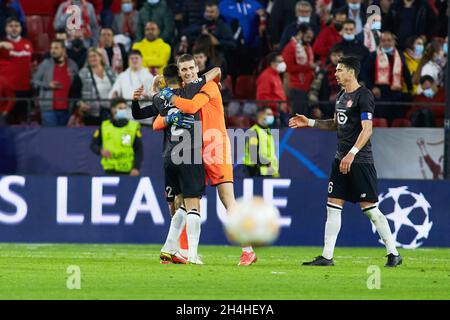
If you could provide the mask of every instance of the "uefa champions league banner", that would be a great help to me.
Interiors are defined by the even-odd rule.
[[[81,243],[163,243],[167,233],[170,219],[164,196],[162,180],[144,177],[16,176],[0,176],[0,242]],[[450,246],[450,181],[380,180],[379,185],[380,210],[386,215],[398,245],[407,248]],[[327,181],[323,179],[235,179],[236,196],[247,198],[257,195],[263,196],[266,202],[278,207],[281,214],[281,234],[275,245],[322,245],[326,213]],[[379,246],[379,240],[375,230],[367,218],[356,205],[347,204],[344,208],[340,235],[338,241],[338,246]],[[201,244],[228,244],[221,225],[226,213],[218,198],[215,188],[207,188],[207,195],[201,200],[202,229]]]
[[[393,179],[443,179],[444,145],[444,130],[439,128],[392,128],[388,129],[380,129],[376,130],[372,138],[373,152],[378,175],[379,178]]]

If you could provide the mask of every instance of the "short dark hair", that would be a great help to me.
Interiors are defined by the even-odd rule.
[[[307,23],[301,23],[301,24],[297,26],[295,34],[298,34],[298,32],[302,32],[304,35],[308,30],[312,30],[311,26]]]
[[[123,103],[127,104],[127,102],[124,98],[120,97],[113,99],[110,104],[111,108],[115,108],[116,107],[120,104]]]
[[[62,33],[67,34],[67,30],[64,28],[60,28],[56,30],[55,33],[55,34],[58,33]]]
[[[195,61],[194,57],[190,54],[184,53],[186,54],[181,55],[178,59],[177,61],[177,65],[179,65],[181,63],[189,61],[194,61],[195,63]]]
[[[9,17],[6,19],[5,26],[12,22],[16,22],[20,23],[20,21],[16,16],[12,16],[10,17]]]
[[[141,51],[136,49],[132,49],[129,53],[128,56],[136,55],[140,55],[138,56],[143,57]]]
[[[356,28],[356,22],[354,20],[350,19],[346,19],[344,23],[343,21],[343,25],[346,24],[353,24]]]
[[[336,53],[343,53],[343,49],[339,46],[338,46],[334,45],[336,46],[331,47],[329,55],[331,56],[331,54]]]
[[[51,42],[51,44],[55,43],[59,43],[64,50],[66,48],[65,43],[63,40],[55,39],[54,38]]]
[[[421,77],[419,81],[420,85],[422,85],[427,81],[431,82],[433,85],[435,82],[435,81],[433,77],[429,75],[425,75]]]
[[[182,82],[178,74],[178,66],[175,64],[168,64],[163,70],[163,75],[166,82],[167,83],[173,83],[173,84]]]
[[[335,18],[335,16],[341,14],[339,15],[344,15],[348,16],[348,14],[345,10],[344,8],[339,8],[337,9],[336,9],[332,11],[332,14]]]
[[[272,51],[274,52],[270,52],[266,57],[266,60],[269,65],[274,62],[276,62],[276,58],[281,55],[281,53],[277,51]]]
[[[261,112],[265,112],[269,109],[270,110],[272,110],[272,108],[268,106],[262,106],[258,108],[256,112],[258,114],[263,113]]]
[[[352,56],[345,56],[341,57],[338,63],[342,64],[348,69],[354,70],[355,76],[357,79],[360,72],[360,60],[358,57]]]
[[[205,7],[218,6],[218,1],[216,0],[208,0],[207,2],[206,0]]]

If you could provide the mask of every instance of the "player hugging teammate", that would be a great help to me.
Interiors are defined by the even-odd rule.
[[[171,145],[179,143],[172,141],[174,136],[182,135],[181,130],[190,130],[189,126],[196,128],[201,128],[202,134],[190,133],[193,153],[191,159],[198,159],[198,147],[200,142],[201,150],[200,162],[203,169],[201,174],[197,164],[180,164],[173,161],[175,154],[165,152],[164,162],[166,181],[166,190],[170,189],[175,196],[175,209],[166,243],[161,251],[161,261],[168,263],[190,263],[203,264],[197,253],[200,231],[200,223],[199,200],[202,195],[196,196],[199,189],[203,194],[205,181],[218,188],[219,197],[227,210],[235,205],[232,164],[230,143],[227,135],[221,94],[218,84],[220,80],[220,68],[218,74],[216,68],[206,74],[202,78],[198,78],[198,68],[193,57],[186,53],[177,60],[178,74],[182,83],[176,84],[166,77],[168,69],[164,69],[164,78],[168,86],[153,97],[153,103],[141,109],[137,100],[133,104],[133,116],[138,118],[158,115],[153,126],[155,130],[164,130],[165,136],[165,145]],[[178,239],[184,226],[185,220],[189,246],[189,256],[186,260],[179,252]],[[251,246],[243,246],[239,265],[247,266],[258,260]],[[135,100],[139,99],[143,92],[143,88],[135,94]],[[193,183],[196,187],[193,193],[189,186]],[[160,112],[164,109],[170,109],[170,112]],[[203,137],[196,142],[194,137]],[[166,108],[157,107],[162,103]],[[201,179],[202,188],[198,187]],[[173,145],[169,150],[174,150]],[[148,112],[142,112],[147,108]]]
[[[378,208],[377,174],[375,169],[370,140],[372,132],[372,119],[375,106],[374,97],[370,90],[358,83],[357,79],[360,69],[360,62],[358,58],[348,56],[340,59],[335,74],[338,83],[343,89],[337,95],[334,119],[326,120],[315,120],[309,119],[302,115],[296,115],[290,119],[289,124],[291,128],[313,127],[325,130],[337,130],[338,144],[335,159],[332,165],[328,188],[327,219],[325,227],[324,246],[323,253],[312,261],[303,263],[303,265],[318,266],[334,266],[333,256],[335,244],[341,225],[341,214],[345,201],[358,202],[362,210],[374,224],[380,237],[386,245],[387,253],[387,260],[386,267],[395,267],[402,263],[402,258],[398,252],[386,218]]]

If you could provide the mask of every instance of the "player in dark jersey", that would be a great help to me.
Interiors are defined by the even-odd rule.
[[[188,262],[178,253],[178,239],[185,224],[188,231],[189,243],[189,263],[202,264],[198,256],[197,251],[200,233],[200,227],[199,200],[205,189],[205,177],[202,159],[202,141],[201,124],[198,112],[192,115],[181,114],[175,106],[165,99],[163,94],[155,94],[152,103],[141,108],[137,102],[133,102],[133,116],[141,118],[159,114],[164,117],[168,125],[164,131],[164,146],[163,150],[166,191],[167,195],[175,195],[177,203],[181,204],[174,212],[166,241],[161,251],[160,256],[162,263],[184,263]],[[181,87],[181,80],[178,75],[178,69],[176,65],[169,65],[164,70],[164,79],[167,85],[180,95],[191,98],[199,92],[209,78],[215,78],[215,72],[207,74],[197,82]],[[136,101],[143,92],[143,87],[135,92]]]
[[[325,228],[324,245],[323,253],[312,261],[303,263],[303,265],[320,266],[334,266],[333,256],[335,244],[341,225],[341,213],[345,201],[358,202],[363,212],[368,216],[375,226],[380,237],[384,241],[387,251],[387,260],[386,267],[395,267],[402,263],[402,258],[398,252],[387,219],[378,208],[377,177],[372,154],[370,139],[372,132],[372,119],[375,106],[374,97],[370,90],[358,83],[357,79],[360,68],[360,63],[358,57],[342,57],[337,66],[335,74],[338,83],[343,89],[337,96],[334,119],[326,120],[313,120],[298,114],[290,119],[289,127],[293,128],[312,127],[327,130],[337,130],[338,140],[337,151],[332,167],[328,187],[327,220]]]

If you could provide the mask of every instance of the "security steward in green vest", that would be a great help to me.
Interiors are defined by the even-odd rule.
[[[125,175],[138,176],[143,158],[143,149],[140,128],[140,123],[127,119],[127,111],[128,105],[124,99],[119,98],[112,101],[111,106],[111,111],[112,119],[103,121],[100,128],[95,131],[91,144],[91,150],[96,154],[101,156],[101,163],[106,174],[115,175]]]
[[[249,176],[275,177],[279,177],[279,165],[275,149],[275,142],[269,127],[274,123],[274,116],[271,107],[263,107],[257,111],[257,123],[250,128],[246,135],[246,144],[244,164],[246,166]]]

